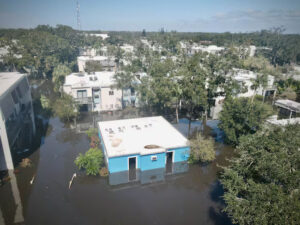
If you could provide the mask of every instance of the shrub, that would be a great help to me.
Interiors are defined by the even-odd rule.
[[[211,138],[209,138],[205,139],[202,135],[198,133],[195,138],[190,141],[191,145],[191,150],[189,160],[190,163],[206,162],[210,162],[214,160],[216,156],[214,148],[214,140]]]
[[[105,177],[108,176],[108,171],[106,167],[102,167],[99,172],[99,173],[101,177]]]
[[[99,147],[100,141],[99,137],[97,136],[92,136],[90,142],[90,146],[91,148],[95,148]]]
[[[103,162],[103,155],[101,150],[97,148],[91,148],[84,154],[80,153],[78,157],[75,159],[75,163],[78,167],[80,169],[85,169],[87,175],[97,175],[99,172],[100,167]]]
[[[87,134],[89,138],[92,138],[92,136],[97,136],[98,134],[98,130],[95,128],[90,128],[86,131],[86,135]]]

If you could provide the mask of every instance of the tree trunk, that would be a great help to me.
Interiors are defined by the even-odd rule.
[[[188,131],[188,139],[190,135],[191,123],[191,118],[189,118],[189,122]]]
[[[178,109],[178,105],[176,105],[176,121],[177,125],[179,122]]]

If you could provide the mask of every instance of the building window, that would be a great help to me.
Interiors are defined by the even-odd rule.
[[[114,95],[114,91],[110,90],[109,93],[109,95]]]
[[[85,90],[78,90],[77,93],[77,98],[86,98],[87,96],[87,91]]]
[[[14,89],[11,93],[12,99],[13,97],[14,104],[17,104],[18,102],[18,98],[15,90]]]
[[[19,98],[22,98],[22,94],[21,93],[19,85],[16,89],[18,94]]]
[[[130,88],[131,96],[134,96],[135,95],[135,91],[134,88]]]

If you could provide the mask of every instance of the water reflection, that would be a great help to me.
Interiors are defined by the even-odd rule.
[[[164,182],[170,176],[187,172],[189,167],[187,162],[179,162],[177,163],[172,163],[171,165],[171,169],[162,168],[150,170],[143,171],[137,170],[133,170],[109,174],[109,183],[110,185],[115,186],[122,185],[123,188],[125,183],[126,185],[127,183],[127,187],[133,186],[137,186],[139,184],[143,185],[146,184],[154,183],[159,182]],[[130,173],[134,172],[134,174]]]

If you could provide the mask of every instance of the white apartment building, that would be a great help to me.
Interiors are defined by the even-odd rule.
[[[72,96],[80,105],[84,107],[89,111],[109,111],[118,110],[122,109],[122,90],[118,90],[112,86],[115,84],[114,80],[114,76],[115,72],[111,71],[104,71],[100,72],[96,72],[92,74],[82,73],[73,73],[67,76],[66,77],[65,82],[63,86],[63,91],[68,94]]]
[[[233,79],[237,81],[244,90],[244,92],[238,93],[237,92],[236,97],[251,97],[255,95],[268,96],[276,91],[276,87],[274,87],[274,83],[275,79],[274,76],[268,75],[268,78],[266,87],[264,87],[260,86],[257,90],[252,89],[253,81],[257,78],[258,74],[256,73],[251,71],[239,69],[234,69],[234,70],[233,74],[229,74],[228,76],[233,76]],[[215,106],[211,108],[210,116],[214,119],[218,119],[219,117],[219,113],[220,113],[222,109],[225,96],[218,96],[215,100]],[[219,91],[222,92],[221,88]]]
[[[0,136],[1,134],[0,143],[0,170],[10,169],[9,170],[14,168],[13,158],[17,151],[23,149],[25,145],[29,145],[35,133],[34,111],[33,111],[31,94],[29,84],[26,76],[17,72],[5,72],[0,74]]]
[[[85,72],[87,62],[91,61],[94,62],[98,63],[102,66],[103,70],[111,71],[116,69],[116,65],[114,57],[100,56],[81,56],[77,57],[78,68],[79,72]]]

